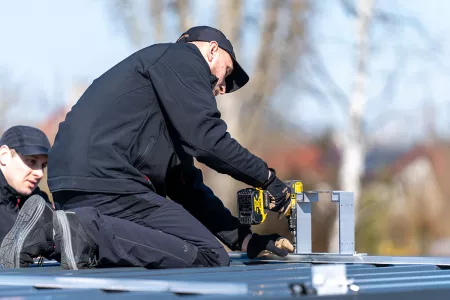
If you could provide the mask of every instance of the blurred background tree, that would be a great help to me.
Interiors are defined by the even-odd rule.
[[[200,9],[208,11],[209,24],[220,28],[232,42],[239,57],[251,78],[248,86],[238,92],[218,98],[218,106],[232,136],[251,151],[260,156],[276,169],[280,178],[302,179],[307,189],[340,189],[354,192],[358,243],[373,251],[381,251],[375,245],[384,240],[381,236],[377,239],[370,238],[375,233],[385,232],[383,208],[392,203],[374,198],[371,189],[361,191],[366,170],[367,156],[380,139],[385,139],[386,128],[407,125],[410,120],[408,115],[400,117],[397,111],[388,108],[396,99],[398,87],[407,80],[405,73],[408,61],[427,55],[434,65],[439,65],[440,43],[432,37],[419,19],[412,15],[392,13],[388,2],[369,0],[341,0],[334,4],[349,21],[350,31],[343,31],[342,37],[335,37],[348,51],[349,84],[343,87],[323,56],[327,30],[320,32],[314,28],[326,18],[327,13],[335,13],[331,5],[304,0],[268,0],[255,2],[240,0],[219,0],[205,3]],[[110,9],[121,21],[131,41],[139,48],[155,42],[174,41],[184,31],[196,24],[194,16],[199,4],[195,1],[172,0],[136,1],[118,0],[110,4]],[[344,124],[342,131],[333,130],[314,137],[298,125],[303,115],[290,108],[307,98],[315,98],[330,114],[341,117]],[[336,207],[331,203],[314,203],[313,246],[315,251],[338,251]],[[199,164],[205,174],[205,181],[232,212],[236,213],[235,193],[245,185]],[[253,230],[259,232],[276,232],[288,236],[286,224],[270,215],[268,221]],[[405,45],[402,38],[407,30],[417,36],[418,46]],[[376,69],[376,59],[385,59],[390,55],[392,63],[389,69]],[[375,221],[359,220],[360,210],[367,211],[370,206]],[[360,207],[360,197],[367,198]]]
[[[410,62],[426,56],[435,73],[445,69],[441,64],[442,44],[430,34],[420,19],[413,15],[391,12],[392,2],[368,0],[340,0],[335,7],[342,10],[343,18],[347,18],[352,30],[339,37],[326,37],[327,30],[313,33],[314,39],[311,46],[310,78],[305,85],[305,91],[309,91],[312,96],[326,104],[331,114],[337,115],[344,120],[343,130],[334,132],[334,140],[340,154],[338,180],[339,189],[354,192],[355,200],[356,223],[361,236],[371,236],[373,230],[360,217],[360,202],[362,195],[362,185],[364,177],[368,173],[366,169],[367,157],[373,149],[381,141],[401,139],[404,131],[392,132],[392,126],[407,127],[411,121],[411,116],[390,108],[398,98],[398,92],[408,79],[407,68]],[[347,49],[350,64],[346,66],[351,79],[343,86],[336,70],[330,70],[323,56],[324,48],[320,45],[332,39],[340,44],[342,48]],[[333,213],[334,222],[331,230],[328,251],[338,252],[338,225],[335,211]],[[389,69],[377,67],[377,61],[386,59],[386,55],[392,60]],[[406,45],[404,39],[404,35],[413,35],[417,41],[417,45]],[[390,204],[382,201],[373,201],[372,195],[367,195],[368,199],[365,203],[372,203],[370,206]],[[317,6],[318,15],[331,11],[328,5]]]

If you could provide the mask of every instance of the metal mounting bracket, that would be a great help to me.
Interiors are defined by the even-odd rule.
[[[338,206],[339,233],[339,254],[344,255],[355,255],[355,241],[354,230],[355,226],[354,217],[354,196],[353,192],[337,191],[307,191],[297,194],[297,224],[296,245],[295,254],[312,254],[312,202],[319,202],[319,194],[330,194],[332,202],[336,202]]]

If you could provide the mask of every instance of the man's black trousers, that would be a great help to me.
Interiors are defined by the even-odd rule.
[[[225,249],[212,233],[180,205],[173,201],[160,196],[152,192],[143,194],[121,195],[93,194],[76,192],[55,192],[52,197],[65,210],[74,211],[88,234],[99,245],[98,257],[99,267],[129,267],[162,268],[212,267],[229,265],[229,256]]]

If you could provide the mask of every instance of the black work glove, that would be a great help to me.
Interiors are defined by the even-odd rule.
[[[248,258],[252,259],[258,257],[270,254],[274,254],[281,257],[285,257],[286,256],[294,251],[293,245],[289,241],[289,240],[279,235],[280,234],[261,235],[254,233],[248,243],[247,248],[247,254]]]
[[[276,176],[275,170],[269,169],[271,171],[271,175],[268,181],[263,185],[262,189],[266,190],[269,194],[270,199],[269,208],[272,211],[278,212],[280,217],[287,214],[290,210],[291,198],[290,200],[291,192],[291,188],[279,179]]]

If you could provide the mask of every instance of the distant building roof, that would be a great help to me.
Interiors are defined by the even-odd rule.
[[[327,180],[330,175],[327,166],[327,153],[318,146],[313,144],[306,143],[296,146],[292,146],[286,149],[278,149],[278,150],[264,155],[269,166],[274,168],[279,174],[285,174],[285,176],[289,176],[291,174],[296,174],[300,173],[309,178],[303,178],[303,180],[308,181],[315,182]]]
[[[388,170],[393,175],[400,172],[416,160],[420,158],[427,158],[430,162],[436,175],[439,185],[445,196],[450,197],[450,186],[449,182],[450,176],[450,145],[443,142],[437,142],[439,143],[424,145],[417,145],[411,149],[392,163]]]

